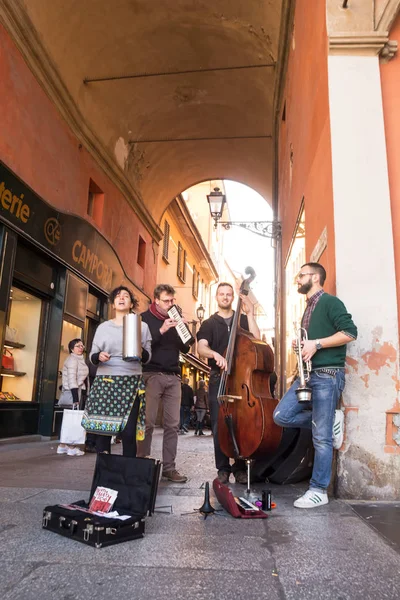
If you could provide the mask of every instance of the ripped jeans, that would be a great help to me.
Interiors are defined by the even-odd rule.
[[[344,370],[337,370],[335,375],[312,371],[307,385],[312,389],[312,402],[298,402],[295,391],[299,386],[299,379],[296,380],[281,400],[275,410],[273,417],[276,424],[286,428],[306,428],[312,430],[312,436],[315,453],[313,469],[310,485],[310,490],[324,491],[328,488],[331,476],[333,451],[332,440],[332,433],[336,407],[345,385],[345,375]]]

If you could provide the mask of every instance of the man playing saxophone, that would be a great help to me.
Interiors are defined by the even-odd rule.
[[[323,287],[326,277],[326,272],[323,266],[318,263],[309,262],[303,265],[297,277],[298,292],[307,296],[307,304],[300,327],[308,333],[301,343],[301,356],[305,363],[311,361],[311,371],[305,386],[311,390],[311,401],[307,401],[296,391],[305,384],[298,377],[274,410],[274,422],[283,427],[307,428],[312,430],[312,436],[315,453],[313,469],[308,491],[294,502],[296,508],[314,508],[328,503],[327,489],[331,478],[333,447],[339,448],[343,440],[343,412],[335,409],[345,385],[345,374],[344,370],[347,344],[357,338],[357,329],[343,303],[336,297],[324,292]]]

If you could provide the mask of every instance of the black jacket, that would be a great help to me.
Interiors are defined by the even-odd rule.
[[[185,383],[181,385],[181,406],[192,407],[194,403],[194,396],[192,387]]]
[[[190,350],[190,346],[182,343],[175,328],[170,328],[163,336],[160,331],[164,321],[160,320],[148,310],[141,314],[141,318],[148,326],[150,330],[152,338],[152,354],[151,361],[143,366],[143,372],[163,372],[180,374],[181,370],[179,364],[179,351],[186,353]]]
[[[217,314],[219,313],[214,313],[211,317],[203,322],[197,334],[197,340],[205,339],[208,343],[210,348],[214,351],[222,355],[223,355],[227,348],[229,340],[230,332],[224,319]],[[245,330],[249,331],[248,321],[247,316],[242,314],[240,317],[240,326]],[[216,364],[214,359],[208,359],[208,363],[212,371],[219,372],[220,370]]]

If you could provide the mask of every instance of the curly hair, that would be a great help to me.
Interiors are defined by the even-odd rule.
[[[132,309],[138,308],[137,307],[139,303],[138,299],[135,297],[133,293],[128,287],[124,286],[120,286],[112,290],[112,291],[109,296],[110,303],[113,304],[116,298],[122,291],[126,291],[129,295],[132,303]]]

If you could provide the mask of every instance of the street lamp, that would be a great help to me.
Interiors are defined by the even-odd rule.
[[[204,318],[205,312],[205,308],[204,308],[201,303],[200,305],[196,310],[196,314],[200,324],[200,327]]]
[[[209,208],[211,216],[214,220],[215,224],[215,228],[216,228],[218,221],[222,217],[224,206],[226,202],[226,197],[217,186],[208,196],[207,194],[207,200],[209,204]]]
[[[214,221],[214,228],[215,230],[220,223],[227,231],[233,226],[239,226],[263,237],[278,239],[281,235],[281,224],[277,221],[220,221],[226,201],[226,196],[221,192],[219,188],[214,188],[214,191],[207,195],[207,199],[209,204],[210,215]]]

